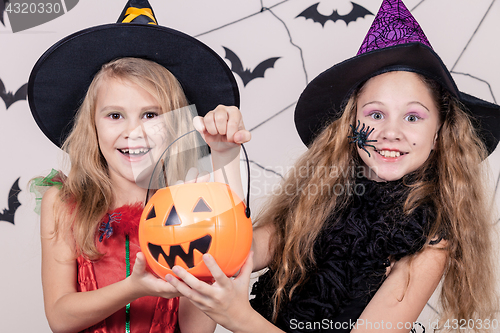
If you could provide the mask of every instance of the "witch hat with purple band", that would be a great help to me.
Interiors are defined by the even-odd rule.
[[[500,139],[500,106],[479,99],[459,91],[449,71],[440,58],[433,50],[420,26],[401,0],[384,0],[356,56],[333,66],[319,75],[309,83],[301,95],[297,103],[295,113],[295,124],[302,141],[308,146],[327,124],[340,117],[342,110],[350,95],[362,84],[371,77],[390,71],[408,71],[418,73],[436,81],[456,97],[467,107],[475,126],[489,153],[493,152]]]
[[[220,104],[239,107],[239,93],[237,84],[231,71],[223,59],[213,50],[193,37],[172,29],[158,25],[153,11],[147,0],[129,0],[122,12],[117,23],[101,25],[79,31],[59,41],[48,49],[39,59],[32,70],[28,84],[28,99],[33,116],[43,133],[56,145],[61,146],[71,129],[74,117],[94,76],[105,63],[118,58],[129,57],[143,58],[154,61],[168,69],[180,82],[189,102],[196,105],[198,114],[203,115]]]

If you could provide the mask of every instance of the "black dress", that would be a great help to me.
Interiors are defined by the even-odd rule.
[[[434,210],[430,203],[422,204],[409,216],[404,214],[402,206],[409,190],[401,180],[381,183],[362,178],[357,181],[356,194],[351,197],[349,207],[338,214],[330,217],[314,246],[316,267],[309,272],[307,281],[294,292],[291,300],[282,306],[275,325],[287,332],[350,332],[364,309],[384,281],[386,269],[391,260],[399,260],[405,256],[418,252],[425,245],[430,225],[435,220]],[[272,296],[274,292],[272,281],[273,271],[269,270],[259,278],[253,287],[252,294],[256,297],[250,301],[253,308],[270,321],[272,316]]]

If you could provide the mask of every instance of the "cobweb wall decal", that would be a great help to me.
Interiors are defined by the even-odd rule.
[[[450,71],[453,71],[462,57],[462,56],[466,51],[469,45],[476,35],[484,21],[491,9],[496,0],[493,0],[487,10],[479,23],[476,28],[472,35],[460,54],[452,67]]]
[[[422,0],[418,3],[412,8],[409,10],[412,12],[417,8],[423,3],[427,0]]]
[[[467,73],[465,73],[454,71],[450,71],[450,73],[458,75],[461,75],[466,76],[481,82],[487,85],[489,91],[491,95],[491,97],[494,103],[497,104],[497,102],[491,84],[487,81],[479,78]]]
[[[491,95],[491,97],[494,103],[497,103],[494,92],[493,93],[492,85],[487,81],[471,74],[457,71],[454,70],[462,58],[462,57],[466,52],[469,46],[478,33],[483,23],[490,12],[492,7],[496,0],[493,0],[490,4],[471,36],[464,47],[451,68],[449,72],[453,74],[466,76],[486,84]]]
[[[260,0],[261,11],[256,12],[242,18],[220,26],[201,33],[195,35],[193,36],[198,38],[202,36],[213,32],[230,26],[250,18],[260,14],[264,11],[265,6],[263,5],[262,0]],[[284,0],[281,2],[276,4],[269,7],[267,7],[267,9],[271,9],[282,4],[292,0]]]
[[[255,130],[265,124],[272,119],[284,112],[288,110],[292,107],[298,102],[296,101],[294,101],[294,102],[283,109],[275,113],[268,118],[264,120],[250,129],[248,130],[251,132]]]
[[[253,160],[249,160],[248,162],[267,172],[269,172],[275,175],[281,177],[279,178],[284,179],[284,176],[280,173],[276,171],[264,166]],[[242,158],[241,161],[245,162],[244,158],[243,160]]]
[[[297,48],[299,50],[305,77],[305,81],[306,85],[309,82],[308,77],[307,70],[306,70],[303,56],[303,52],[302,48],[295,44],[288,28],[285,22],[276,15],[272,10],[272,8],[268,8],[263,6],[262,4],[262,0],[261,1],[262,8],[261,12],[268,11],[279,21],[281,22],[286,30],[289,37],[289,40],[290,44]]]

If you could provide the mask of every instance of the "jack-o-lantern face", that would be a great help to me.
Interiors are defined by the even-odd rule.
[[[142,214],[139,229],[139,238],[141,249],[145,256],[150,267],[158,276],[165,278],[166,274],[173,274],[171,268],[177,264],[201,280],[211,280],[212,276],[202,259],[203,254],[210,253],[227,276],[232,276],[240,269],[250,250],[252,239],[252,227],[251,220],[245,216],[245,205],[226,184],[213,182],[176,185],[158,190],[149,201]]]

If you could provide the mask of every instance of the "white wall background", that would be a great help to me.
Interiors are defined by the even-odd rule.
[[[265,72],[265,78],[257,78],[244,86],[240,78],[235,75],[240,88],[242,110],[247,128],[252,131],[253,139],[247,146],[252,164],[252,189],[254,210],[263,203],[258,198],[271,191],[272,186],[305,148],[296,134],[293,122],[293,112],[296,100],[306,84],[318,74],[343,59],[354,56],[374,17],[370,15],[350,23],[328,21],[324,26],[296,15],[311,5],[319,2],[318,11],[327,16],[337,9],[340,14],[350,13],[352,6],[349,0],[192,0],[174,1],[150,0],[159,23],[195,36],[210,46],[224,58],[224,46],[234,51],[242,60],[244,67],[253,68],[263,60],[273,57],[281,57],[273,68]],[[7,205],[7,196],[12,185],[19,177],[21,205],[15,215],[15,224],[0,221],[0,332],[51,332],[44,316],[40,273],[39,217],[33,212],[34,200],[26,188],[27,182],[34,176],[47,174],[51,168],[61,168],[59,149],[46,139],[33,120],[26,101],[18,101],[8,108],[0,101],[0,143],[2,150],[0,168],[0,214]],[[461,90],[493,102],[500,103],[500,69],[498,35],[500,31],[500,2],[495,0],[406,0],[406,4],[421,25],[434,48],[448,66]],[[12,33],[7,15],[4,15],[5,26],[0,24],[0,78],[8,91],[14,92],[27,81],[32,67],[40,55],[52,44],[71,33],[91,26],[115,22],[126,0],[82,0],[73,9],[57,19],[19,33]],[[497,183],[500,172],[500,153],[498,148],[488,159],[492,170],[492,184]],[[437,297],[433,297],[421,316],[421,321],[425,324],[435,316]],[[353,0],[376,15],[381,2],[373,0]],[[497,207],[500,199],[497,193],[491,200]]]

